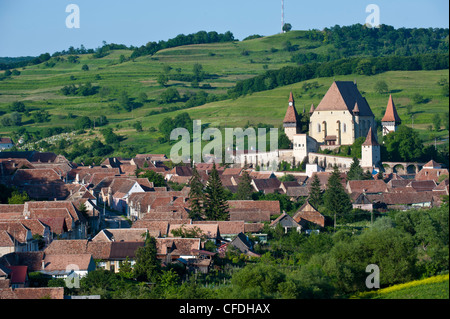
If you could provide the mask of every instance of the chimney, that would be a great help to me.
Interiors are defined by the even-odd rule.
[[[45,261],[43,258],[42,263],[42,270],[45,270]]]

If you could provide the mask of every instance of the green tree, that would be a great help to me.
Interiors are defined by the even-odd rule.
[[[252,185],[251,184],[252,179],[251,178],[246,170],[245,169],[241,176],[238,185],[237,190],[235,195],[237,200],[251,200],[254,189]]]
[[[380,80],[376,82],[375,87],[374,87],[376,92],[380,94],[386,94],[389,90],[387,83],[383,80]]]
[[[147,170],[140,169],[136,170],[136,176],[142,178],[146,178],[151,182],[153,183],[154,187],[163,187],[167,186],[165,181],[164,176],[152,170]]]
[[[441,119],[440,115],[436,113],[433,117],[432,120],[434,128],[435,131],[439,131],[440,129],[441,123]]]
[[[383,137],[383,143],[381,147],[382,157],[387,161],[399,161],[403,162],[416,161],[420,160],[424,155],[424,150],[422,141],[419,136],[416,130],[410,128],[404,125],[400,125],[397,131],[389,133]]]
[[[84,71],[88,71],[89,69],[88,65],[86,64],[85,63],[82,67],[83,72]]]
[[[313,176],[309,194],[308,200],[312,206],[316,208],[316,209],[323,204],[323,196],[321,188],[321,186],[319,178],[316,173]]]
[[[348,173],[347,174],[347,180],[362,180],[364,176],[364,172],[360,165],[360,162],[358,158],[354,157],[352,162]]]
[[[345,191],[344,187],[341,182],[340,172],[337,166],[335,165],[327,183],[327,188],[324,194],[324,204],[329,212],[333,214],[336,222],[337,215],[342,215],[347,213],[352,210],[352,204],[349,195]]]
[[[25,192],[20,192],[17,190],[16,190],[12,192],[11,197],[8,198],[8,204],[23,204],[28,201],[30,201],[30,199],[27,193]]]
[[[214,162],[212,170],[208,179],[205,191],[205,201],[204,203],[205,215],[208,220],[228,220],[229,215],[228,210],[229,206],[226,197],[225,190],[223,186],[216,168],[216,166]]]
[[[156,282],[160,271],[160,262],[157,258],[156,240],[154,237],[148,236],[143,247],[139,247],[136,252],[136,262],[134,266],[135,278],[146,281]]]
[[[291,31],[292,27],[293,26],[289,23],[285,23],[282,28],[282,31],[287,32]]]
[[[171,103],[175,102],[180,99],[180,95],[177,89],[175,88],[169,88],[160,94],[160,98],[163,103]]]
[[[133,279],[134,277],[134,273],[133,268],[130,261],[128,255],[125,260],[121,262],[120,263],[119,274],[122,278],[127,279]]]
[[[159,84],[164,87],[167,85],[168,81],[168,76],[166,74],[162,73],[158,75],[157,80],[158,84]]]
[[[288,149],[292,148],[292,143],[290,139],[288,137],[284,132],[281,132],[281,134],[279,134],[278,141],[278,145],[279,149]]]
[[[189,217],[194,220],[201,220],[204,214],[204,210],[203,205],[205,198],[203,190],[204,187],[200,180],[200,176],[197,170],[194,165],[192,172],[192,177],[189,184],[190,188],[189,195],[189,206],[190,210],[189,213]]]

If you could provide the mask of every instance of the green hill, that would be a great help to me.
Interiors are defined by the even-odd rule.
[[[69,55],[55,56],[43,63],[16,68],[20,72],[0,79],[0,135],[26,138],[33,142],[65,130],[71,131],[76,120],[86,115],[93,120],[105,115],[113,131],[125,137],[126,150],[116,151],[115,155],[129,156],[136,153],[153,152],[168,152],[170,144],[157,142],[161,135],[157,130],[162,118],[173,117],[182,112],[188,112],[192,119],[198,119],[213,126],[227,127],[250,125],[261,123],[280,126],[286,110],[289,91],[293,90],[298,111],[309,110],[311,103],[317,105],[333,80],[344,80],[357,81],[358,87],[368,101],[377,119],[381,119],[389,94],[376,93],[375,83],[381,79],[387,83],[403,121],[408,125],[412,124],[411,115],[414,115],[414,128],[419,129],[423,138],[430,141],[436,137],[444,137],[449,135],[443,124],[439,132],[431,132],[428,127],[434,114],[444,115],[448,110],[449,98],[443,94],[444,82],[448,83],[448,70],[392,71],[369,76],[357,74],[316,78],[232,99],[227,93],[239,82],[271,70],[297,66],[295,55],[313,56],[319,59],[324,56],[340,58],[345,50],[337,48],[334,42],[311,36],[311,31],[293,31],[286,33],[243,41],[187,45],[160,50],[154,54],[131,59],[133,50],[110,50],[105,57],[95,58],[93,54],[79,54],[76,60]],[[60,90],[65,87],[84,85],[89,82],[93,88],[94,95],[64,95]],[[26,110],[20,113],[20,123],[12,123],[6,120],[14,110],[13,102],[22,101]],[[75,135],[74,139],[82,141],[92,141],[100,136],[98,122],[96,129]],[[169,97],[170,102],[163,102],[161,95],[170,89],[176,89],[180,97]],[[39,111],[48,111],[49,121],[41,120]],[[162,73],[168,77],[164,86],[157,82]],[[138,132],[133,126],[137,121],[141,122],[143,130]],[[201,65],[200,73],[194,74],[194,67],[197,63]],[[314,83],[313,88],[305,90],[304,83]],[[423,101],[417,102],[415,94],[421,96]],[[51,149],[51,145],[41,144],[46,149]],[[200,82],[195,81],[195,77],[200,77]],[[70,142],[65,148],[70,151]],[[82,69],[85,64],[89,70]]]

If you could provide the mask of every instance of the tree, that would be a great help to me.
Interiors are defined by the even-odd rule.
[[[167,186],[164,177],[160,174],[152,170],[144,170],[140,169],[142,170],[136,170],[136,176],[142,178],[146,178],[151,182],[153,183],[154,187],[163,187]]]
[[[192,178],[189,185],[190,186],[189,197],[189,209],[190,207],[189,217],[194,220],[201,220],[204,214],[204,210],[203,203],[205,199],[203,188],[203,184],[201,183],[200,176],[197,170],[194,165],[192,172]]]
[[[323,196],[320,181],[317,175],[318,174],[313,174],[313,177],[309,194],[308,200],[311,205],[317,209],[317,208],[323,204]]]
[[[160,263],[157,257],[156,240],[154,237],[148,236],[143,247],[139,247],[136,252],[136,262],[134,266],[134,270],[135,276],[138,280],[156,281],[160,271]]]
[[[205,191],[205,200],[204,205],[205,215],[208,220],[228,220],[228,203],[226,197],[225,192],[214,162],[213,168],[208,179],[207,184]]]
[[[27,193],[25,192],[20,192],[16,190],[14,191],[13,191],[10,198],[8,198],[8,204],[23,204],[28,201],[30,201],[30,199]]]
[[[82,67],[83,72],[84,71],[88,71],[89,69],[88,65],[86,64],[85,63]]]
[[[168,81],[168,76],[166,74],[162,73],[158,75],[157,80],[158,84],[160,84],[162,86],[166,86]]]
[[[384,94],[388,92],[389,90],[387,83],[384,80],[380,80],[376,82],[375,87],[374,87],[376,92],[380,94]]]
[[[360,165],[359,159],[355,157],[354,157],[348,173],[347,176],[347,180],[362,180],[364,175],[364,172]]]
[[[432,120],[434,128],[435,131],[439,131],[440,129],[441,123],[441,119],[440,115],[436,113],[433,117]]]
[[[236,193],[236,199],[239,200],[250,200],[252,199],[252,195],[254,191],[252,184],[251,186],[251,181],[252,181],[247,171],[244,170],[243,174],[242,174],[239,182],[238,185]]]
[[[78,130],[84,129],[88,129],[92,127],[92,122],[88,116],[84,116],[77,118],[77,120],[75,122],[75,128]]]
[[[340,172],[337,166],[335,165],[327,183],[327,188],[324,194],[324,203],[326,207],[330,212],[334,214],[335,222],[336,220],[336,215],[346,214],[352,210],[352,204],[349,196],[346,192],[341,182]]]
[[[172,103],[180,99],[180,95],[177,89],[175,88],[168,88],[168,89],[161,93],[160,96],[162,102],[165,103]]]
[[[424,155],[424,150],[422,141],[419,136],[416,130],[414,130],[404,125],[400,125],[397,131],[389,133],[383,137],[383,143],[381,147],[382,157],[388,161],[398,161],[403,162],[416,161],[420,160]]]
[[[292,27],[293,26],[289,23],[285,23],[282,28],[282,31],[287,32],[291,31]]]
[[[193,71],[195,80],[197,80],[197,82],[201,82],[204,79],[205,73],[203,70],[203,66],[201,64],[197,63],[195,63],[193,67]]]
[[[292,147],[292,143],[290,139],[288,137],[284,132],[281,132],[281,134],[279,134],[278,141],[278,148],[281,149],[289,149]]]

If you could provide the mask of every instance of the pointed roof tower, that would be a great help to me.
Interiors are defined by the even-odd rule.
[[[297,123],[298,121],[298,116],[297,112],[295,108],[295,104],[292,92],[290,92],[289,103],[288,109],[287,109],[285,117],[283,121],[283,123]]]
[[[358,115],[359,115],[359,109],[358,104],[359,103],[355,102],[355,105],[353,109],[353,114]]]
[[[312,114],[314,112],[315,108],[313,103],[312,102],[311,107],[309,113]]]
[[[372,128],[373,127],[370,127],[365,141],[362,145],[367,146],[379,146],[379,143],[378,143],[376,138],[373,133]]]
[[[395,105],[393,100],[392,95],[390,95],[385,113],[381,121],[384,122],[395,122],[399,124],[401,123],[401,120],[396,110]]]

